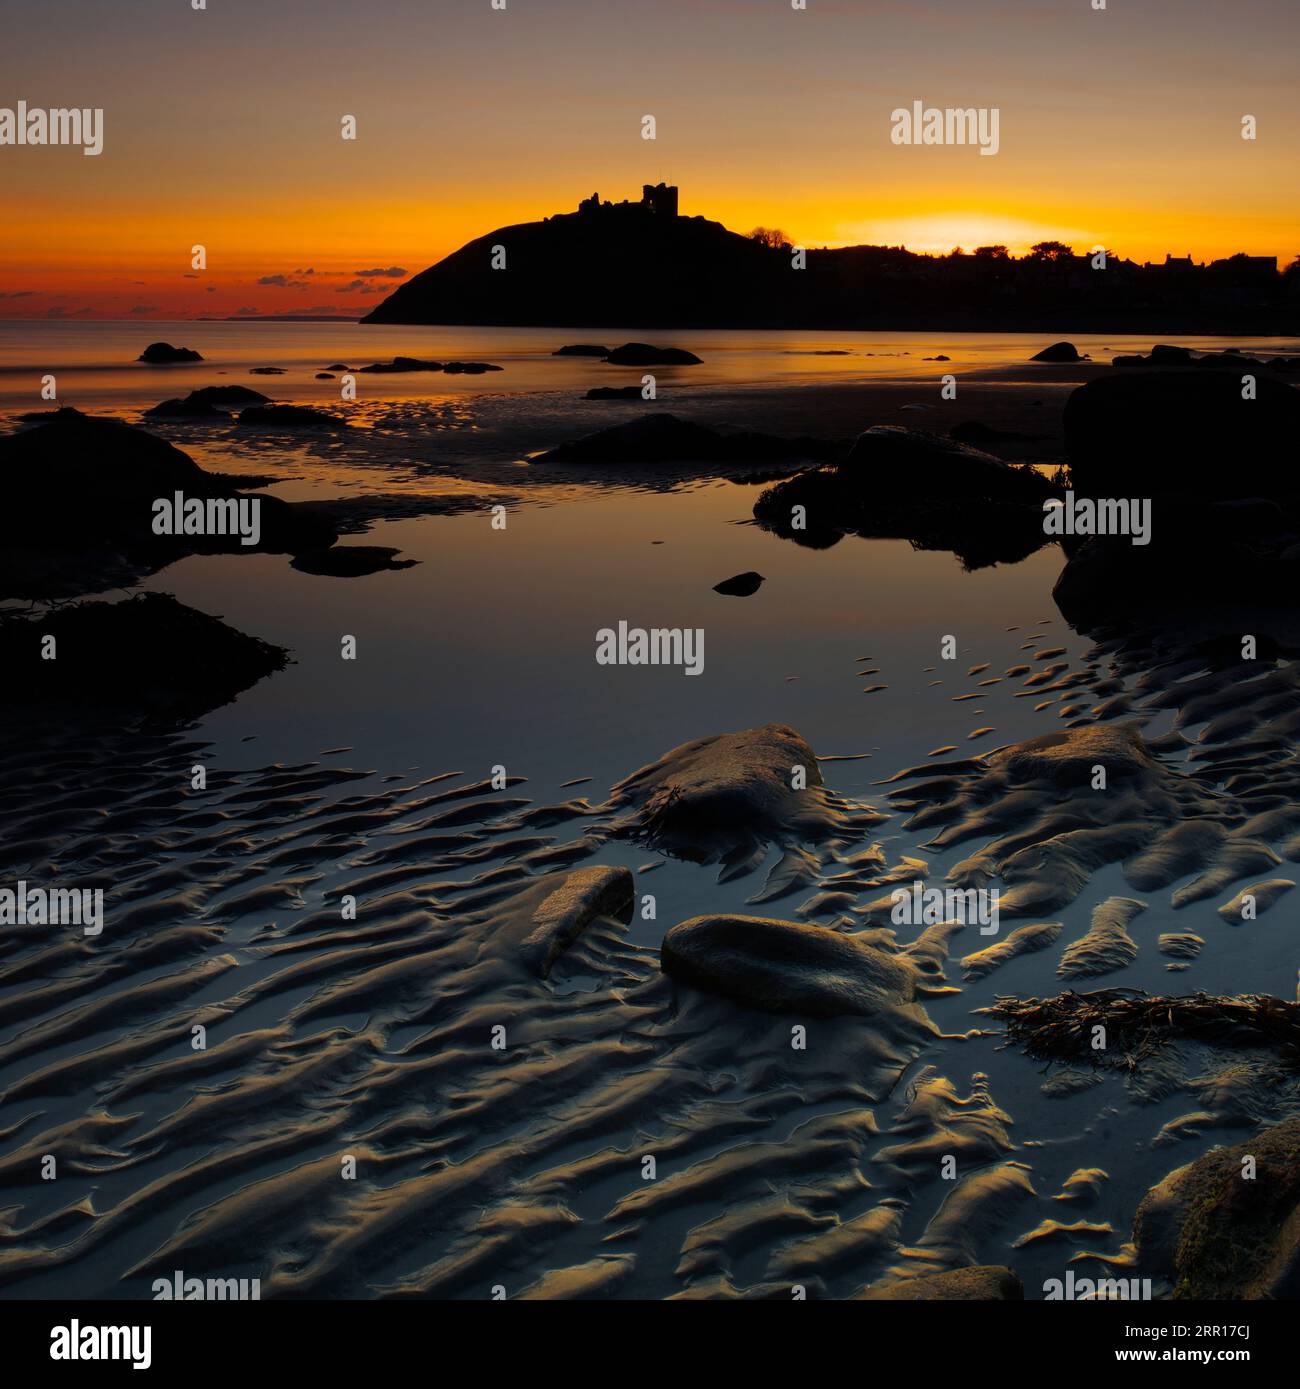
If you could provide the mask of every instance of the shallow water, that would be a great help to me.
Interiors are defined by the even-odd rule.
[[[988,1037],[961,1039],[996,995],[1057,993],[1060,955],[1107,897],[1140,897],[1111,863],[1051,919],[1065,923],[1058,944],[962,986],[959,958],[988,944],[967,927],[953,942],[946,977],[963,991],[925,1001],[943,1037],[896,1055],[860,1020],[818,1026],[805,1058],[789,1052],[789,1022],[674,987],[657,972],[657,945],[671,923],[717,909],[792,916],[812,894],[747,907],[764,874],[735,880],[623,841],[591,842],[610,785],[680,742],[770,722],[789,723],[811,742],[832,790],[893,814],[846,856],[878,841],[887,864],[924,859],[932,884],[983,841],[935,850],[932,829],[906,830],[882,782],[915,763],[968,758],[1093,715],[1088,689],[1045,692],[1008,668],[1110,671],[1051,604],[1060,551],[967,574],[951,555],[849,537],[824,552],[794,546],[750,523],[756,484],[708,480],[673,488],[534,478],[502,453],[473,477],[411,460],[431,439],[396,422],[334,442],[242,441],[233,427],[181,427],[171,437],[209,466],[275,470],[283,496],[394,488],[511,496],[506,530],[493,530],[487,510],[379,522],[364,542],[399,547],[417,567],[344,581],[298,573],[280,555],[190,557],[147,584],[292,652],[295,663],[178,737],[103,742],[68,729],[6,741],[2,788],[7,880],[55,863],[62,878],[107,880],[103,944],[11,937],[0,960],[0,1084],[6,1095],[1,1167],[12,1192],[0,1229],[0,1277],[5,1294],[146,1296],[153,1273],[263,1277],[265,1294],[488,1296],[497,1282],[515,1296],[552,1270],[571,1270],[566,1288],[613,1296],[702,1295],[808,1276],[841,1296],[886,1273],[975,1261],[1013,1264],[1032,1296],[1082,1248],[1118,1253],[1141,1195],[1171,1168],[1249,1127],[1250,1084],[1233,1087],[1241,1121],[1152,1146],[1163,1123],[1199,1107],[1184,1089],[1136,1105],[1115,1076],[1062,1100],[1044,1097],[1040,1067]],[[1098,981],[1171,991],[1295,993],[1289,899],[1253,923],[1230,927],[1214,911],[1231,891],[1175,912],[1164,889],[1132,923],[1137,962]],[[656,917],[593,927],[544,984],[514,974],[506,942],[523,892],[571,861],[629,866]],[[271,360],[302,361],[335,331],[374,360],[398,351],[441,352],[448,331],[188,324],[180,339],[236,357],[274,339]],[[595,633],[618,623],[703,629],[705,671],[598,666]],[[518,373],[594,372],[599,364],[541,360],[538,346],[583,335],[475,332],[458,355],[494,358],[519,341]],[[785,1245],[872,1211],[898,1226],[838,1257],[820,1246],[802,1264]],[[931,1158],[952,1151],[970,1183],[961,1250]],[[1194,930],[1207,944],[1187,974],[1169,975],[1154,938]],[[130,417],[144,388],[107,365],[84,379]],[[539,398],[506,396],[480,378],[453,389],[487,393],[520,439]],[[1093,1206],[1053,1202],[1071,1172],[1099,1166],[1109,1173]],[[1014,1249],[1015,1241],[1051,1217],[1103,1227]],[[711,585],[747,569],[766,576],[753,598],[721,597]],[[464,416],[442,424],[460,457],[476,455]],[[61,1154],[59,1182],[33,1182],[34,1153]],[[482,1038],[499,1021],[520,1050],[494,1057]],[[574,408],[549,395],[547,430],[575,426]],[[337,1180],[342,1152],[359,1156],[357,1184]],[[189,1051],[193,1022],[210,1026],[209,1053]],[[345,891],[362,900],[357,923],[338,918]],[[718,372],[752,373],[741,344]],[[1025,349],[992,338],[968,359]],[[643,1152],[658,1155],[660,1183],[641,1180]],[[210,791],[188,790],[194,762],[207,765]],[[469,790],[503,766],[509,788]],[[700,1231],[731,1211],[746,1230]],[[357,637],[358,659],[340,660],[342,635]]]
[[[597,360],[551,355],[563,344],[592,343],[613,347],[628,341],[670,342],[703,358],[701,366],[653,368],[661,388],[802,384],[832,380],[929,380],[940,374],[1025,364],[1047,342],[1043,334],[882,332],[675,330],[669,333],[627,329],[374,325],[351,323],[290,323],[93,321],[82,323],[0,320],[0,410],[41,409],[41,376],[55,373],[61,402],[82,407],[152,404],[220,376],[298,401],[338,400],[339,383],[313,379],[335,362],[357,367],[401,355],[438,360],[489,361],[504,369],[484,376],[405,375],[358,378],[361,397],[396,399],[565,390],[638,383],[644,369],[612,366]],[[1074,336],[1079,351],[1098,361],[1151,349],[1150,336]],[[1203,337],[1170,339],[1194,350],[1295,350],[1292,339]],[[204,363],[150,367],[135,361],[146,345],[159,340],[200,351]],[[252,366],[281,368],[286,376],[250,376]],[[925,361],[943,354],[950,362]]]

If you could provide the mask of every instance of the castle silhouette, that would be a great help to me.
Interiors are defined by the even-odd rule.
[[[667,218],[678,217],[678,187],[661,182],[655,185],[645,183],[641,200],[637,204],[626,199],[619,203],[608,202],[602,203],[598,193],[594,193],[590,198],[582,200],[578,205],[578,213],[589,214],[616,209],[634,209]]]

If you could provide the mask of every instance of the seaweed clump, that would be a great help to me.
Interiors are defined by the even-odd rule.
[[[1135,1071],[1146,1058],[1179,1041],[1196,1041],[1228,1046],[1272,1048],[1292,1063],[1300,1066],[1300,1005],[1268,995],[1215,996],[1201,992],[1185,996],[1150,996],[1140,989],[1112,988],[1081,993],[1070,990],[1045,999],[1001,996],[988,1008],[979,1010],[1004,1022],[1008,1041],[1020,1045],[1029,1056],[1049,1061],[1076,1062],[1090,1060],[1094,1066]],[[1106,1047],[1097,1049],[1093,1042],[1097,1028],[1105,1028]]]

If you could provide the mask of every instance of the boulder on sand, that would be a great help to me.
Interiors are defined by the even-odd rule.
[[[893,1015],[915,1003],[919,973],[911,961],[867,940],[816,925],[749,916],[703,915],[675,925],[665,935],[661,949],[661,968],[682,982],[766,1011],[824,1017],[854,1014],[874,1018]],[[924,1016],[916,1008],[914,1021]]]
[[[1290,497],[1300,491],[1300,471],[1293,460],[1300,435],[1300,392],[1276,378],[1260,375],[1255,382],[1256,400],[1243,399],[1242,375],[1226,370],[1124,372],[1094,380],[1071,392],[1062,417],[1073,489],[1092,497],[1157,497],[1185,492],[1195,498]]]
[[[197,351],[187,348],[174,346],[166,342],[156,342],[147,346],[136,361],[154,365],[190,363],[199,362],[204,360]]]
[[[624,812],[613,832],[648,842],[684,857],[708,860],[719,845],[757,837],[773,841],[824,838],[838,824],[828,805],[815,752],[792,727],[772,723],[753,729],[698,739],[680,746],[620,781],[611,790],[610,807]],[[792,790],[796,767],[803,769],[804,790]]]

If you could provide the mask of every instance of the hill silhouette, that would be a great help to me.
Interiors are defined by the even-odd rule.
[[[362,321],[376,323],[500,325],[988,330],[1174,333],[1209,332],[1294,333],[1300,323],[1300,273],[1279,274],[1275,259],[1240,255],[1199,267],[1188,257],[1143,266],[1108,253],[1104,270],[1060,243],[1046,242],[1019,259],[994,246],[943,256],[920,255],[899,247],[864,246],[806,250],[805,268],[794,269],[794,248],[771,234],[743,236],[701,216],[683,217],[676,213],[676,189],[658,185],[637,202],[603,203],[593,195],[575,212],[500,228],[478,238],[402,285]]]

